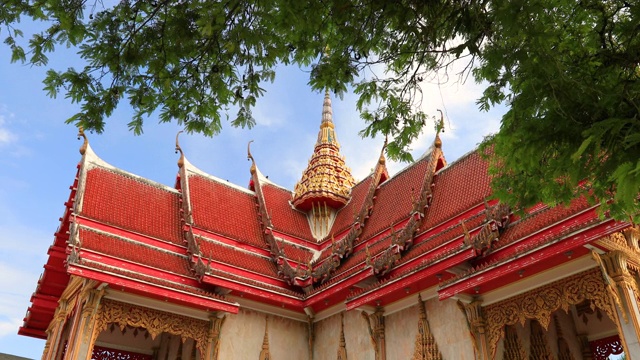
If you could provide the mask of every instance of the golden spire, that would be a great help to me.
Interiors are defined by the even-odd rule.
[[[301,180],[296,184],[292,201],[294,206],[300,210],[307,211],[319,205],[328,206],[333,209],[338,209],[349,201],[351,190],[355,183],[353,178],[340,153],[340,146],[335,133],[332,115],[331,99],[328,90],[326,90],[323,105],[321,125],[314,151],[307,168],[303,173]]]

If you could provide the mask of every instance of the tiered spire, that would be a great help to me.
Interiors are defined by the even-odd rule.
[[[306,211],[328,207],[334,209],[338,209],[347,203],[350,199],[351,189],[355,183],[349,169],[345,164],[344,159],[340,154],[340,146],[335,133],[332,117],[331,99],[327,89],[324,100],[321,125],[314,151],[307,168],[303,173],[301,180],[296,184],[292,201],[294,206],[300,210]]]

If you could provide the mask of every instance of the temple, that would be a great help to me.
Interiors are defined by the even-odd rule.
[[[628,359],[640,359],[640,254],[638,226],[599,215],[597,207],[582,197],[557,207],[537,206],[517,212],[492,197],[486,157],[477,150],[447,164],[438,133],[426,154],[392,177],[388,174],[383,148],[374,169],[366,178],[356,183],[341,154],[328,91],[324,98],[318,137],[307,167],[293,190],[280,187],[263,176],[250,150],[249,187],[237,186],[200,170],[188,161],[176,138],[176,149],[180,154],[174,187],[160,184],[108,165],[93,152],[85,136],[80,160],[48,258],[19,333],[46,340],[42,360],[77,359],[181,360],[220,359],[374,359],[378,360],[407,359],[607,359],[612,355],[624,353]]]

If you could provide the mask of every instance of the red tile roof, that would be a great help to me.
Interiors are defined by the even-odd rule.
[[[354,186],[351,193],[351,200],[338,212],[330,233],[338,234],[352,226],[355,220],[355,214],[360,211],[374,176],[369,176]]]
[[[293,245],[289,243],[277,240],[279,248],[283,250],[286,257],[291,260],[305,264],[313,257],[314,253],[310,250],[306,248],[298,246]]]
[[[166,251],[133,241],[93,231],[85,228],[81,228],[79,234],[82,249],[89,250],[107,255],[127,261],[143,265],[189,277],[193,277],[190,267],[189,260],[187,256]]]
[[[98,167],[87,170],[83,197],[81,215],[107,224],[178,244],[182,244],[183,240],[181,231],[179,194],[164,188],[122,173],[103,168]]]
[[[347,272],[352,268],[365,261],[367,256],[366,248],[362,248],[362,249],[354,253],[345,260],[336,271],[334,275],[336,277],[343,273]],[[372,258],[379,254],[391,246],[391,239],[388,237],[383,238],[375,243],[369,245],[369,252]]]
[[[244,251],[236,250],[235,248],[221,244],[217,242],[211,241],[198,237],[198,241],[203,258],[209,259],[210,258],[214,261],[226,264],[240,269],[249,271],[258,274],[274,278],[279,278],[277,274],[277,269],[274,261],[268,258]],[[211,267],[215,268],[215,264],[211,264]]]
[[[376,234],[409,216],[413,206],[413,201],[419,198],[421,189],[429,162],[430,156],[424,157],[381,185],[377,191],[372,214],[365,224],[361,239],[364,240]]]
[[[509,225],[494,247],[502,247],[524,237],[532,234],[537,231],[541,230],[590,207],[587,200],[584,196],[572,201],[569,206],[559,205],[552,208],[544,208],[540,211],[531,214]]]
[[[289,203],[292,195],[290,191],[267,183],[262,184],[262,190],[265,202],[265,207],[271,219],[274,230],[305,240],[315,242],[310,230],[309,224],[305,214],[293,208]]]
[[[189,183],[189,194],[191,203],[194,226],[249,244],[266,249],[267,245],[263,237],[258,220],[258,208],[254,195],[240,190],[214,180],[197,175],[190,175],[188,179]]]
[[[435,184],[432,201],[431,205],[426,212],[424,220],[420,227],[422,229],[427,229],[437,225],[469,209],[474,206],[482,203],[491,194],[490,185],[490,178],[488,174],[488,164],[480,155],[478,151],[474,151],[453,163],[437,174],[434,184]]]

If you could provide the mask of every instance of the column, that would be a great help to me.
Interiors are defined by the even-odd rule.
[[[490,360],[491,358],[489,353],[486,335],[486,320],[485,320],[481,304],[482,304],[482,300],[478,299],[474,299],[471,303],[465,304],[458,300],[458,306],[463,312],[467,320],[471,334],[474,340],[474,345],[476,360]]]
[[[620,337],[628,359],[637,359],[640,352],[640,344],[639,340],[640,332],[640,310],[637,299],[636,292],[638,291],[636,281],[630,273],[627,266],[628,255],[624,252],[619,250],[614,250],[600,256],[601,261],[601,265],[610,279],[614,281],[615,293],[612,297],[617,295],[618,299],[612,299],[615,304],[619,326],[621,332]]]
[[[79,313],[75,316],[80,316],[68,345],[67,352],[65,359],[78,360],[90,359],[92,354],[93,346],[93,331],[95,323],[95,317],[103,295],[105,290],[98,290],[89,288],[85,288],[80,295],[80,304]]]
[[[226,319],[225,315],[221,313],[214,312],[209,316],[210,324],[208,339],[209,343],[207,347],[206,354],[204,354],[203,358],[209,360],[217,360],[218,358],[219,352],[221,329]]]

